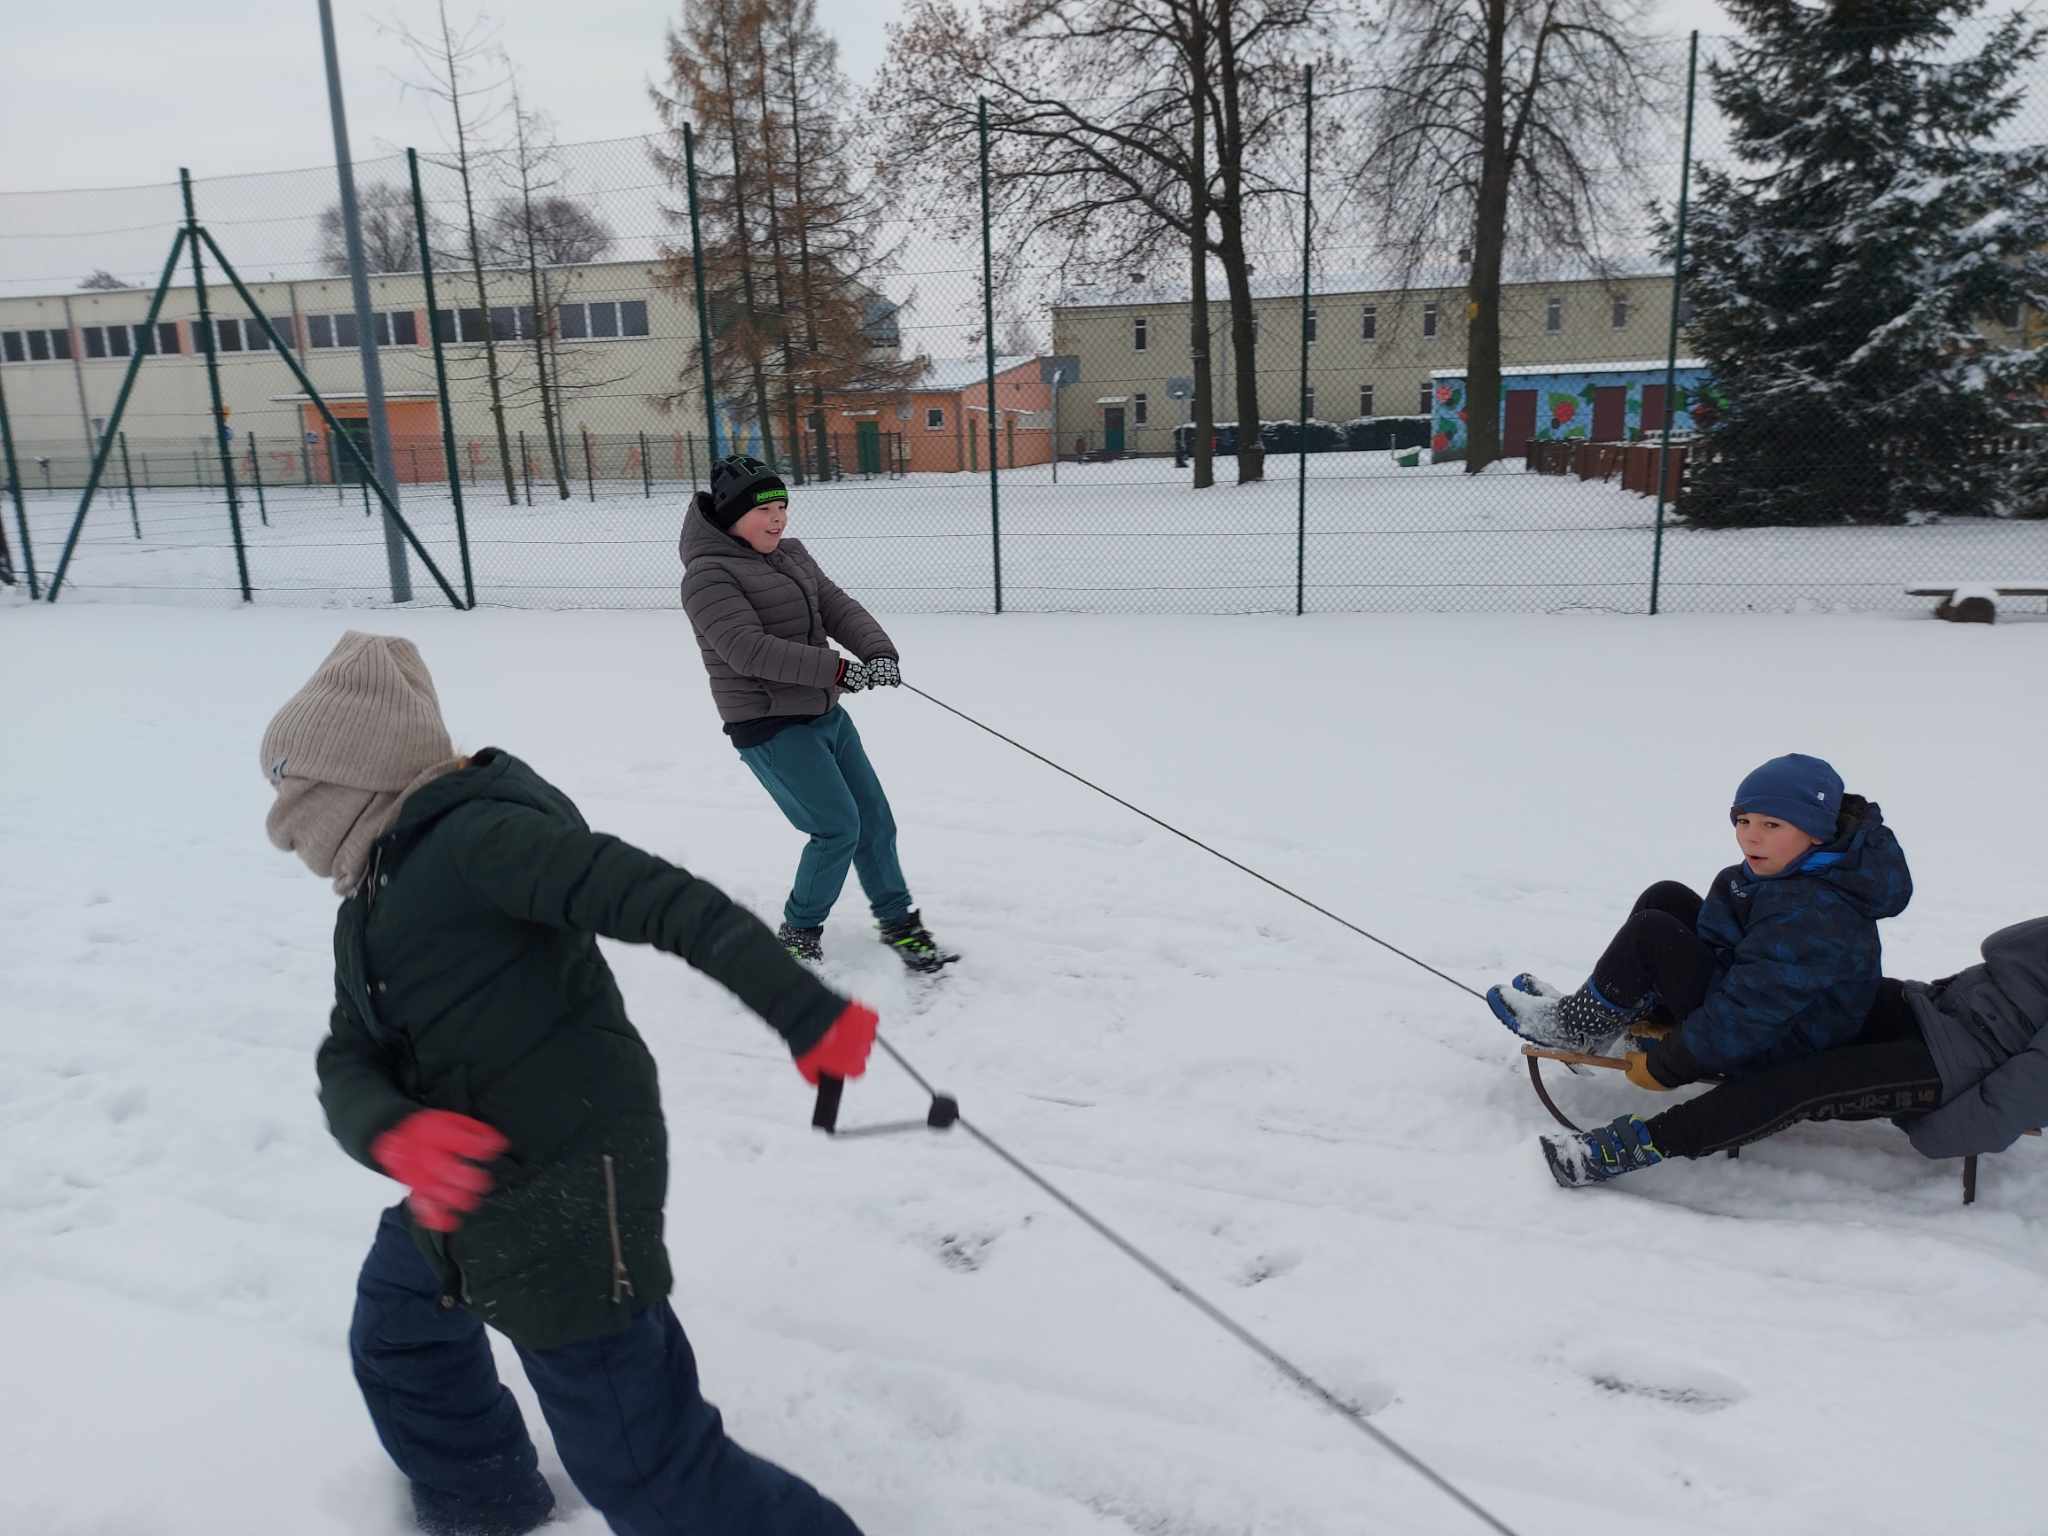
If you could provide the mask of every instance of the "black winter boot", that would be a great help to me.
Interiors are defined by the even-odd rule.
[[[784,921],[777,930],[777,938],[792,956],[805,963],[816,964],[822,960],[822,927],[797,928]]]
[[[923,925],[919,912],[913,910],[900,919],[879,925],[879,935],[882,942],[891,947],[910,970],[917,973],[933,973],[961,958],[958,954],[944,950]]]

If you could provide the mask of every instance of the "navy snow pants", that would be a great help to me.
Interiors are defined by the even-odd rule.
[[[623,1332],[547,1351],[519,1351],[569,1477],[620,1536],[861,1536],[850,1517],[808,1483],[737,1445],[725,1432],[718,1411],[701,1396],[691,1345],[665,1299],[641,1310]],[[379,1438],[411,1485],[420,1527],[431,1536],[519,1536],[544,1522],[554,1502],[515,1400],[499,1380],[484,1325],[462,1306],[443,1306],[437,1276],[413,1243],[401,1204],[385,1212],[360,1274],[349,1345],[356,1375]]]

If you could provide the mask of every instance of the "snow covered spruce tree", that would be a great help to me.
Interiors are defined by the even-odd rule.
[[[2048,149],[1995,146],[2023,99],[2017,80],[2042,51],[2044,33],[2015,15],[1992,27],[1982,48],[1956,50],[1957,24],[1981,10],[1980,0],[1726,0],[1747,36],[1709,70],[1713,98],[1729,122],[1738,167],[1699,166],[1687,235],[1686,286],[1696,310],[1688,331],[1719,396],[1704,423],[1707,444],[1681,507],[1688,520],[1705,527],[1914,522],[1946,514],[2008,513],[2012,508],[1999,461],[1980,446],[2042,416],[2048,350],[2029,350],[1996,318],[2048,298]]]

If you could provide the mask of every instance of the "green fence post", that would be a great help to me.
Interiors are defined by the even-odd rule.
[[[32,601],[40,596],[25,508],[25,502],[9,415],[5,403],[4,384],[0,384],[0,442],[4,442],[5,468],[17,516],[17,525],[22,546],[23,562]],[[55,597],[56,587],[53,583],[51,596]],[[61,580],[62,564],[57,577]]]
[[[530,508],[534,505],[531,458],[527,443],[525,431],[521,429],[518,434],[520,457],[528,504]]]
[[[1690,36],[1687,101],[1682,160],[1681,185],[1675,244],[1673,289],[1669,323],[1664,419],[1656,468],[1657,480],[1652,572],[1649,613],[1655,617],[1660,609],[1662,548],[1664,542],[1666,494],[1672,419],[1674,415],[1675,379],[1680,307],[1684,283],[1683,272],[1696,92],[1696,72],[1699,34],[1696,29]]]
[[[993,311],[989,144],[986,97],[978,100],[980,187],[984,290],[984,331],[989,421],[989,468],[994,610],[999,616],[1003,610],[1003,597],[998,458],[998,424],[995,375],[995,344]]]
[[[67,539],[65,550],[51,582],[49,600],[54,601],[60,590],[113,443],[109,434],[119,434],[127,403],[146,354],[140,345],[133,350],[102,440]],[[189,237],[188,231],[181,226],[175,235],[142,328],[143,334],[152,336],[180,256]],[[148,462],[144,454],[145,488],[148,484]]]
[[[698,193],[694,153],[694,133],[690,124],[683,126],[695,293],[699,331],[699,347],[710,460],[715,463],[719,457],[719,442],[711,356],[712,336],[709,324],[703,263]]]
[[[124,430],[117,433],[123,467],[127,496],[131,511],[131,518],[135,538],[139,541],[142,537],[139,521],[139,513],[135,491],[133,471]]]
[[[320,414],[330,433],[339,431],[338,423],[296,356],[278,334],[211,234],[201,230],[198,235],[213,251],[224,272],[275,350]],[[366,493],[373,485],[387,518],[426,567],[452,608],[463,610],[463,598],[458,596],[380,481],[376,478],[368,458],[351,442],[347,446],[364,480]]]
[[[594,478],[591,438],[586,425],[581,430],[586,468],[586,477],[588,498],[593,504],[595,501]]]
[[[643,429],[639,434],[640,455],[643,474],[643,489],[644,499],[651,499],[651,472],[648,455],[648,445],[645,433]]]
[[[1301,617],[1305,612],[1306,491],[1308,442],[1308,397],[1311,239],[1313,130],[1313,65],[1304,66],[1305,119],[1303,208],[1300,370],[1298,404],[1298,479],[1296,615]]]
[[[251,477],[259,504],[259,516],[263,526],[268,527],[267,502],[260,470],[260,456],[256,435],[252,432],[248,440],[251,463]]]
[[[409,147],[407,153],[430,334],[436,376],[444,452],[456,526],[466,603],[473,609],[475,605],[473,574],[455,440],[442,337],[436,321],[437,310],[431,251],[416,151]]]
[[[699,484],[697,458],[694,433],[686,434],[690,464],[690,482],[693,488]]]
[[[242,597],[246,603],[253,599],[231,454],[228,441],[226,411],[220,385],[216,340],[211,313],[189,169],[180,168],[180,179],[190,243],[199,318],[198,324],[212,405],[211,428],[223,475]]]

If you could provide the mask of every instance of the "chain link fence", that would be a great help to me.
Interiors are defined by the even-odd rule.
[[[2048,444],[2042,432],[2043,241],[2016,238],[1988,258],[2016,275],[2003,285],[1980,271],[1991,229],[1927,232],[1906,267],[1946,238],[1978,259],[1965,319],[1900,315],[1898,357],[1874,360],[1826,328],[1885,324],[1845,300],[1839,270],[1743,272],[1744,141],[1711,85],[1748,67],[1735,40],[1706,39],[1692,94],[1684,42],[1649,57],[1669,103],[1613,170],[1631,199],[1599,262],[1515,248],[1502,261],[1498,389],[1473,372],[1472,250],[1404,254],[1387,216],[1312,129],[1310,112],[1341,121],[1368,93],[1298,94],[1300,155],[1274,166],[1237,305],[1215,261],[1198,309],[1185,245],[1085,266],[1026,237],[1004,192],[1004,126],[992,127],[993,186],[969,176],[920,201],[835,201],[734,155],[716,136],[494,147],[356,164],[395,482],[422,601],[438,599],[419,554],[484,605],[663,608],[676,602],[678,529],[718,453],[767,457],[792,485],[792,526],[839,582],[879,611],[1295,612],[1597,608],[1627,612],[1917,608],[1918,584],[2048,580]],[[234,602],[363,603],[391,601],[383,513],[362,469],[372,446],[332,168],[193,181],[192,213],[244,284],[245,299],[204,246],[205,299],[184,249],[154,319],[150,304],[185,214],[177,185],[0,198],[0,380],[9,432],[9,560],[47,585],[70,544],[65,600]],[[2044,122],[2031,55],[2013,83],[2018,104],[1981,134],[2008,173],[2034,163]],[[869,147],[903,127],[868,114],[808,124],[820,142]],[[1499,461],[1473,474],[1475,401],[1492,410]],[[2035,193],[2006,219],[2021,236],[2047,231]],[[1826,357],[1836,371],[1803,396],[1787,371]],[[1957,50],[2000,45],[1988,23],[1960,29]],[[1202,355],[1211,377],[1208,432],[1196,427]],[[1682,209],[1689,223],[1686,265],[1671,260]],[[1203,435],[1216,483],[1193,483]]]

